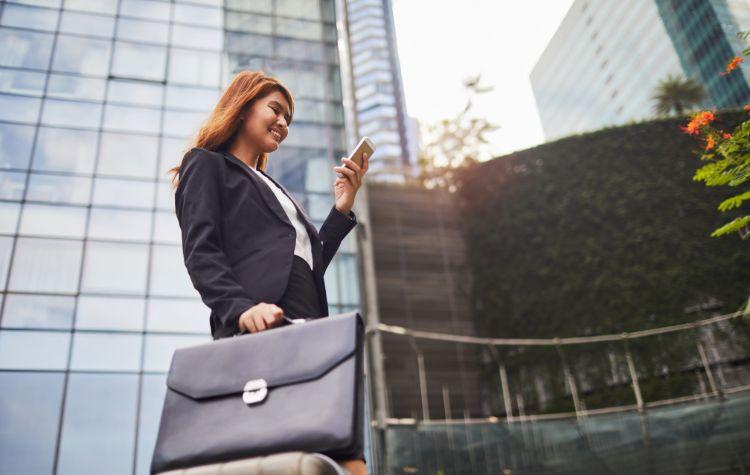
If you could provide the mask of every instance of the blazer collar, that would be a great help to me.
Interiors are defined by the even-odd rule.
[[[288,224],[292,224],[275,195],[266,182],[259,177],[252,171],[248,169],[249,167],[237,157],[227,151],[221,151],[222,155],[231,163],[241,168],[245,175],[249,177],[256,187],[269,208],[274,211],[278,218]],[[312,235],[317,237],[318,234],[309,217],[293,196],[273,178],[261,170],[255,170],[259,173],[262,173],[281,189],[284,194],[291,200],[297,210],[309,232],[312,227]]]

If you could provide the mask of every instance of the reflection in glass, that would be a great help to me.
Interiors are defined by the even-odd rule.
[[[0,172],[0,198],[10,200],[21,200],[23,195],[26,177],[26,173],[16,172]]]
[[[221,50],[224,44],[222,30],[210,28],[204,28],[173,24],[171,44],[183,47],[189,47],[201,49]]]
[[[207,27],[212,27],[221,28],[223,23],[223,14],[222,9],[213,7],[181,4],[174,4],[174,15],[173,22],[192,24]]]
[[[37,96],[41,96],[44,91],[45,74],[37,72],[0,68],[0,92]]]
[[[198,132],[201,124],[205,119],[206,113],[188,112],[181,112],[166,110],[164,116],[163,132],[165,135],[182,136],[191,136]]]
[[[73,347],[70,368],[74,370],[89,371],[139,371],[140,361],[142,336],[138,334],[123,334],[88,332],[75,332],[73,336]]]
[[[20,237],[17,241],[8,289],[12,291],[19,291],[65,293],[73,293],[77,292],[83,243],[79,241],[53,239],[25,238]]]
[[[170,335],[146,334],[145,339],[144,364],[143,371],[154,371],[165,372],[169,370],[170,363],[175,349],[206,343],[213,339],[208,335],[204,336]]]
[[[158,182],[157,187],[157,201],[156,205],[157,209],[164,210],[174,211],[175,205],[174,199],[175,194],[170,183],[168,182]]]
[[[170,4],[159,0],[121,0],[120,12],[122,15],[145,19],[169,21],[170,11]]]
[[[183,109],[194,110],[203,112],[210,111],[219,99],[219,89],[214,89],[187,87],[167,86],[166,103],[166,108],[177,109]]]
[[[0,330],[0,369],[21,370],[64,370],[67,366],[67,362],[70,338],[71,334],[67,332],[53,331],[36,331]]]
[[[42,115],[42,123],[55,126],[68,127],[97,128],[99,127],[102,110],[101,104],[88,103],[58,100],[52,99],[46,99],[44,103],[44,109]]]
[[[93,207],[91,213],[88,235],[90,239],[116,240],[123,241],[148,241],[150,238],[152,217],[150,212],[142,211],[99,208]]]
[[[30,235],[56,237],[83,238],[85,229],[87,212],[86,208],[54,205],[45,205],[28,203],[24,206],[21,218],[21,223],[19,233],[23,235]]]
[[[339,290],[338,279],[339,274],[337,265],[335,265],[336,259],[327,267],[324,277],[326,293],[329,304],[337,303],[341,301]]]
[[[111,43],[106,40],[78,37],[63,35],[59,35],[55,49],[54,57],[52,67],[53,70],[63,72],[69,72],[88,75],[106,76],[108,72]]]
[[[131,474],[135,435],[138,376],[127,374],[87,374],[73,373],[69,375],[60,447],[58,474],[62,475],[99,474],[115,475],[120,474]]]
[[[0,66],[5,66],[43,70],[47,69],[52,49],[52,45],[54,36],[52,34],[4,28],[0,30],[0,42],[3,46],[3,53],[0,57]]]
[[[169,73],[168,78],[170,83],[177,83],[213,87],[219,87],[221,68],[221,54],[217,52],[200,52],[192,50],[183,50],[176,48],[171,48],[170,52]]]
[[[20,203],[0,202],[0,233],[9,234],[15,234],[20,212]]]
[[[154,134],[159,134],[159,125],[161,112],[157,109],[151,109],[136,107],[107,104],[105,107],[104,129],[137,132],[142,132]]]
[[[5,168],[17,168],[24,169],[28,167],[29,160],[33,141],[34,127],[29,126],[6,124],[0,123],[0,167]]]
[[[196,291],[193,287],[184,264],[181,246],[153,245],[153,249],[151,265],[150,294],[160,296],[182,296],[193,297],[198,295]]]
[[[169,24],[165,23],[124,18],[118,19],[117,34],[117,39],[133,41],[143,43],[154,43],[163,45],[167,43],[169,34]]]
[[[98,330],[118,330],[139,331],[143,330],[143,321],[145,302],[140,298],[124,298],[89,296],[79,296],[75,325],[77,329]]]
[[[98,292],[128,294],[135,294],[139,295],[145,293],[148,258],[148,245],[111,243],[88,241],[86,245],[86,254],[83,273],[82,286],[82,292]]]
[[[161,106],[163,86],[133,81],[114,80],[109,83],[107,100],[110,102],[146,106]]]
[[[0,429],[0,473],[9,474],[39,475],[52,473],[53,468],[59,418],[62,396],[64,375],[59,373],[14,372],[1,372],[0,379],[0,419],[3,423]]]
[[[157,136],[147,136],[130,134],[102,133],[97,174],[102,175],[115,175],[148,178],[153,178],[156,166],[158,143]]]
[[[5,302],[5,306],[3,311],[2,326],[6,328],[31,328],[54,329],[71,329],[75,302],[74,297],[62,296],[14,294],[7,294]]]
[[[332,195],[328,194],[317,194],[311,193],[307,195],[307,211],[311,218],[315,220],[325,220],[334,204],[334,199]]]
[[[2,12],[2,25],[50,31],[54,31],[57,24],[58,11],[49,9],[30,7],[10,4],[5,6]]]
[[[341,303],[358,305],[360,300],[359,297],[359,291],[358,276],[356,262],[356,256],[344,254],[340,254],[338,257],[340,275],[341,291]]]
[[[272,16],[251,14],[245,13],[238,13],[234,12],[230,15],[227,15],[226,20],[226,29],[230,31],[237,31],[262,34],[267,35],[271,35],[273,31],[272,20]]]
[[[190,147],[188,140],[181,138],[176,138],[162,137],[161,142],[160,161],[157,173],[157,178],[161,180],[171,180],[171,175],[167,173],[169,169],[179,164],[183,157]]]
[[[155,220],[154,241],[157,242],[171,244],[181,244],[181,231],[178,222],[174,213],[169,212],[155,211]]]
[[[97,141],[97,133],[92,131],[85,131],[68,129],[41,127],[38,132],[37,143],[31,169],[38,170],[90,174],[93,170],[95,161]]]
[[[63,15],[60,27],[60,32],[67,33],[78,33],[85,31],[87,35],[107,38],[111,38],[114,32],[114,26],[115,22],[113,17],[70,11],[63,11]]]
[[[32,174],[29,180],[29,187],[26,198],[27,200],[36,201],[75,204],[88,204],[91,186],[92,178],[82,177],[50,175]]]
[[[67,9],[85,11],[89,12],[113,15],[116,14],[117,0],[65,0],[64,8]]]
[[[137,448],[136,473],[140,475],[148,475],[158,430],[166,389],[166,375],[156,374],[144,374],[142,378],[140,409],[138,429]]]
[[[115,51],[114,60],[112,68],[112,74],[124,78],[133,78],[160,81],[164,80],[164,75],[166,63],[166,48],[161,46],[142,45],[138,44],[121,42],[115,42]]]
[[[186,332],[206,335],[210,333],[209,315],[211,311],[198,299],[163,299],[148,299],[148,314],[147,331],[174,332]]]
[[[89,78],[58,74],[51,74],[49,80],[47,91],[47,96],[52,97],[66,99],[74,99],[99,101],[103,100],[105,88],[105,79]]]
[[[93,204],[100,206],[118,206],[129,207],[150,208],[153,206],[154,182],[149,182],[130,180],[123,180],[104,178],[96,178],[94,187]]]
[[[41,101],[39,98],[0,94],[0,120],[28,123],[34,123],[38,120]]]

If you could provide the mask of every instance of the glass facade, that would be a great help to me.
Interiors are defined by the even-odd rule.
[[[319,228],[332,205],[333,166],[346,153],[334,2],[330,0],[193,0],[187,3],[152,0],[21,0],[0,2],[0,386],[0,472],[29,474],[148,473],[164,395],[166,375],[174,348],[210,341],[208,311],[193,288],[183,264],[179,232],[167,169],[178,163],[195,133],[236,71],[257,68],[280,78],[295,95],[296,114],[286,142],[270,158],[268,171],[295,195]],[[331,315],[360,307],[354,231],[347,236],[325,276]]]

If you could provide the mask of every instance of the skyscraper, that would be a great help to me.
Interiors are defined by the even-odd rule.
[[[416,164],[415,145],[409,127],[406,111],[392,15],[392,5],[390,0],[347,0],[349,40],[351,51],[351,71],[355,93],[356,119],[360,136],[369,136],[378,147],[376,156],[370,165],[374,178],[391,181],[404,181],[404,175],[411,175]]]
[[[346,152],[334,0],[196,0],[175,2],[152,0],[20,0],[0,2],[0,357],[0,473],[42,474],[147,473],[164,395],[166,374],[174,348],[210,341],[208,312],[190,282],[184,267],[168,169],[179,162],[191,139],[236,71],[257,68],[279,77],[295,94],[296,114],[287,140],[270,158],[269,173],[280,180],[304,206],[318,227],[332,206],[333,167]],[[350,233],[326,273],[326,283],[331,314],[360,307],[354,234]]]
[[[686,1],[654,0],[633,0],[626,2],[576,0],[533,69],[530,78],[545,136],[549,140],[576,133],[653,117],[653,96],[659,82],[670,74],[693,78],[703,84],[709,96],[701,107],[720,107],[737,106],[750,99],[746,92],[748,68],[726,77],[718,75],[732,58],[741,51],[741,41],[735,37],[738,30],[749,28],[750,4],[745,0],[694,0]]]

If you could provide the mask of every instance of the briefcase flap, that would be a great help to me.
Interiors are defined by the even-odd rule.
[[[222,339],[204,344],[176,350],[173,356],[167,384],[170,389],[194,399],[198,399],[241,394],[248,382],[261,380],[268,389],[315,379],[355,353],[359,331],[363,331],[362,319],[358,312],[353,311],[298,324],[293,324],[260,332]]]

